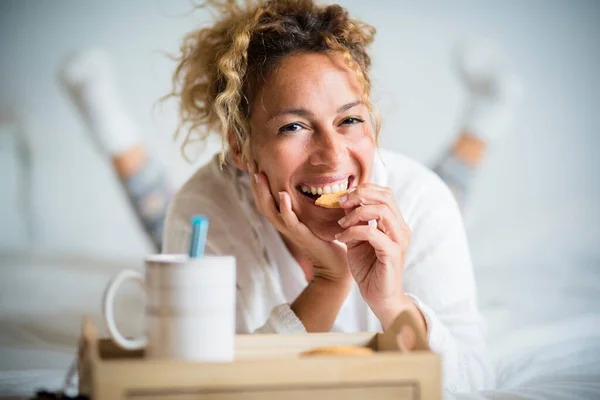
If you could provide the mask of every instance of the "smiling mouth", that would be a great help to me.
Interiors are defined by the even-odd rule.
[[[297,191],[304,196],[313,200],[315,200],[323,194],[328,194],[335,193],[349,189],[355,181],[355,177],[351,174],[346,180],[329,185],[313,186],[300,185],[296,187]]]

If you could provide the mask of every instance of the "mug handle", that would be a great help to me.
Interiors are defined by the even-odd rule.
[[[103,298],[103,315],[108,332],[117,345],[126,350],[138,350],[147,346],[147,338],[143,336],[133,339],[129,339],[123,336],[118,329],[114,317],[114,299],[117,291],[121,284],[129,279],[137,281],[146,292],[146,287],[143,274],[134,270],[123,270],[112,279],[105,290]]]

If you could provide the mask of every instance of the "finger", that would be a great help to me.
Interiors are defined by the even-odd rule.
[[[340,206],[345,209],[357,207],[363,205],[387,204],[394,213],[399,212],[392,189],[373,184],[368,183],[359,185],[358,187],[340,200]]]
[[[258,211],[262,214],[278,229],[281,225],[280,214],[274,199],[270,192],[267,178],[265,174],[261,173],[256,173],[253,178],[252,189]]]
[[[387,257],[393,257],[399,246],[395,243],[386,235],[384,233],[373,227],[360,225],[351,227],[336,235],[336,240],[350,245],[354,242],[358,242],[365,241],[369,242],[374,249],[378,258],[383,261]]]
[[[345,217],[347,216],[354,211],[355,208],[348,208],[346,209],[341,209],[344,211]],[[371,223],[372,222],[369,221],[365,222],[358,222],[357,224],[367,225]],[[340,223],[340,222],[343,218],[339,220],[338,223]],[[376,225],[376,221],[374,221],[375,223]],[[360,207],[355,207],[358,208]]]
[[[315,236],[309,228],[299,220],[292,208],[290,193],[284,191],[279,192],[280,200],[280,211],[281,219],[289,235],[293,236],[295,240],[303,246],[311,247],[311,249],[319,251],[319,249],[323,250],[323,246],[325,242],[318,240],[317,241]],[[339,245],[345,247],[345,244],[339,243]]]
[[[355,207],[359,205],[376,204],[386,203],[393,199],[393,193],[389,188],[369,183],[365,183],[348,190],[348,195],[339,200],[342,208],[347,208]]]
[[[374,220],[378,229],[391,238],[394,242],[398,242],[400,238],[400,227],[404,224],[404,220],[398,220],[393,212],[392,212],[386,204],[380,204],[376,205],[368,205],[354,208],[344,217],[338,221],[338,222],[342,228],[348,228],[352,226],[369,224],[369,221]]]
[[[280,195],[280,208],[281,218],[286,227],[287,227],[288,231],[296,235],[299,239],[303,241],[313,239],[314,235],[306,225],[300,221],[295,213],[292,208],[291,199],[290,194],[284,191],[279,193]]]
[[[287,192],[283,191],[279,192],[280,202],[280,213],[283,221],[288,228],[292,231],[298,230],[300,225],[302,225],[296,215],[292,208],[291,200],[290,196]]]

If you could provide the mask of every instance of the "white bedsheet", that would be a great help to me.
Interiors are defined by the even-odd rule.
[[[483,267],[476,269],[481,308],[488,321],[489,350],[497,370],[498,386],[497,390],[454,396],[459,399],[485,398],[492,399],[600,399],[600,266],[597,260],[577,257],[559,262],[538,264],[531,260],[504,266]],[[104,286],[114,273],[125,267],[141,268],[141,261],[119,262],[62,256],[9,254],[0,254],[0,398],[28,398],[37,388],[56,389],[61,385],[67,368],[72,361],[83,315],[91,314],[98,327],[102,326],[100,315],[100,300]],[[136,315],[135,310],[143,310],[143,297],[140,290],[133,285],[125,289],[119,300],[123,314]],[[142,325],[141,317],[126,322],[128,333],[135,333]]]
[[[530,263],[476,271],[481,308],[488,321],[489,328],[488,337],[489,349],[497,375],[497,389],[476,394],[458,395],[457,399],[470,399],[483,398],[496,400],[515,399],[600,399],[600,264],[591,260],[573,259],[574,264],[565,264],[563,260],[555,265],[548,263],[542,265]]]

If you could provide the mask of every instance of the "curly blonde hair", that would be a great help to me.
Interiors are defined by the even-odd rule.
[[[363,101],[367,106],[375,123],[376,141],[380,130],[380,118],[370,101],[370,82],[368,74],[371,63],[367,48],[374,40],[375,28],[350,17],[345,9],[338,5],[319,6],[311,0],[247,0],[243,6],[235,0],[208,0],[199,7],[209,7],[217,12],[216,21],[212,26],[199,29],[186,35],[181,46],[177,67],[173,75],[173,91],[166,97],[177,97],[180,101],[180,120],[175,139],[181,130],[187,130],[181,149],[183,157],[190,161],[185,154],[185,147],[195,139],[203,142],[211,133],[219,133],[222,141],[221,162],[223,162],[228,135],[232,135],[245,161],[248,155],[250,132],[248,120],[252,98],[279,60],[287,56],[303,52],[320,52],[337,51],[341,52],[347,65],[353,70],[364,87]]]

